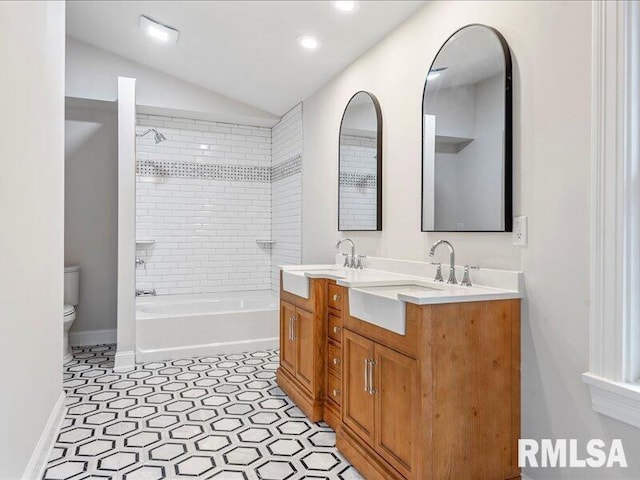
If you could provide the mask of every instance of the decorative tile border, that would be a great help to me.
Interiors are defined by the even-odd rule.
[[[302,167],[301,162],[301,155],[296,155],[296,156],[288,160],[282,162],[277,165],[272,167],[271,178],[272,182],[275,182],[291,176],[301,172]]]
[[[143,176],[187,178],[209,179],[220,180],[269,183],[271,180],[271,167],[227,165],[202,164],[186,162],[139,160],[136,163],[136,174]]]
[[[232,181],[270,183],[284,179],[301,172],[301,156],[299,155],[272,167],[228,165],[223,165],[168,161],[138,160],[136,164],[136,174],[140,176],[186,178],[208,179]]]
[[[340,172],[340,186],[367,188],[373,189],[377,188],[377,174],[364,174],[356,173]]]

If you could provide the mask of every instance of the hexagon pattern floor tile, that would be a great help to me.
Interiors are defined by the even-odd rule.
[[[357,480],[362,478],[335,448],[335,434],[325,423],[311,423],[276,385],[275,376],[278,360],[277,350],[142,364],[125,373],[113,373],[114,345],[74,348],[74,359],[64,366],[64,382],[68,409],[43,478],[47,480],[85,480],[94,479],[151,480],[170,479],[269,480],[334,479]]]

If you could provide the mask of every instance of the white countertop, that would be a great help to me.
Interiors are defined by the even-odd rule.
[[[285,266],[279,267],[284,271],[294,275],[310,278],[325,278],[335,280],[338,285],[363,291],[369,294],[419,305],[513,299],[523,298],[523,293],[521,289],[502,288],[495,286],[474,285],[469,287],[459,285],[452,285],[442,282],[435,282],[430,278],[389,271],[371,269],[357,270],[326,264],[324,265],[307,265]],[[495,271],[497,274],[492,277],[521,276],[521,272]],[[507,278],[506,285],[522,284],[522,281]],[[447,267],[443,267],[443,273],[446,279]],[[462,279],[461,272],[458,272],[458,282]],[[476,272],[472,270],[471,275],[472,282]]]

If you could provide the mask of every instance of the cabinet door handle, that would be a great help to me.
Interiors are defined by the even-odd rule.
[[[333,301],[336,302],[340,301],[340,296],[338,294],[334,294],[333,297]]]
[[[369,359],[364,359],[364,390],[368,393],[370,393],[369,384]]]
[[[294,315],[292,318],[292,340],[296,341],[296,329],[297,315]]]
[[[337,326],[334,326],[333,328],[333,332],[335,333],[339,333],[341,331],[341,327]]]
[[[373,359],[369,359],[369,392],[372,396],[373,395],[377,392],[374,386],[374,367],[376,363]]]
[[[335,397],[339,396],[341,393],[339,389],[333,389],[332,391],[332,395]]]
[[[332,359],[332,363],[335,365],[340,365],[341,360],[340,359],[339,357],[335,357]]]
[[[288,319],[288,338],[291,342],[292,338],[292,319],[291,315]]]

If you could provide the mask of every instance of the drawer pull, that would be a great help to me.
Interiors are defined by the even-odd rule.
[[[332,394],[335,398],[336,397],[340,396],[341,393],[339,389],[334,389],[332,390]]]
[[[340,365],[341,361],[339,357],[335,357],[332,359],[332,363],[335,365]]]
[[[341,327],[337,326],[334,326],[333,328],[333,332],[335,333],[339,333],[341,331]]]
[[[338,294],[334,294],[333,297],[333,301],[336,302],[340,301],[340,297],[341,298]]]

